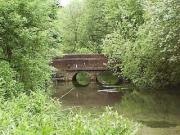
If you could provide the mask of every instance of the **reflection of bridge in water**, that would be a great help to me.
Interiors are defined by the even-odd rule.
[[[96,92],[100,89],[104,89],[103,88],[102,86],[97,84],[98,83],[91,83],[86,87],[75,87],[72,82],[61,82],[56,84],[55,86],[56,90],[53,96],[60,99],[60,100],[64,105],[71,106],[78,106],[91,107],[110,106],[115,105],[113,104],[119,103],[123,94],[122,92]]]
[[[95,80],[97,75],[102,72],[106,70],[107,68],[107,64],[108,60],[107,59],[104,55],[100,54],[73,54],[69,55],[65,55],[62,57],[54,58],[53,63],[52,61],[52,66],[56,68],[57,69],[57,73],[55,78],[61,80],[72,80],[73,76],[77,73],[81,71],[85,71],[89,73],[91,77],[92,80]]]

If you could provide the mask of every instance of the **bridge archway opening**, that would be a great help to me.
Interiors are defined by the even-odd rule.
[[[74,86],[79,87],[81,87],[89,85],[89,84],[91,80],[90,74],[88,72],[82,71],[78,71],[80,72],[75,73],[73,77],[72,76],[72,81],[74,85]]]
[[[96,80],[99,84],[104,85],[116,85],[119,81],[119,77],[115,75],[114,75],[112,71],[107,70],[105,71],[104,71],[100,73],[96,76]]]

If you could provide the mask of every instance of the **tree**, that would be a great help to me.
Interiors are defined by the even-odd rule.
[[[76,52],[76,51],[79,47],[80,42],[81,38],[80,39],[81,32],[80,34],[81,21],[84,8],[82,0],[74,1],[76,0],[71,0],[71,2],[66,6],[61,8],[60,13],[60,26],[59,26],[61,34],[62,34],[62,42],[63,46],[62,50],[67,53],[69,53]]]
[[[0,0],[0,56],[0,60],[1,64],[6,63],[10,69],[13,74],[10,78],[17,83],[22,84],[22,87],[24,87],[24,90],[28,91],[40,89],[46,89],[45,84],[50,78],[50,72],[49,61],[51,57],[52,49],[55,47],[51,45],[56,42],[54,37],[55,29],[54,24],[56,16],[56,8],[53,1],[47,0],[43,1],[39,0],[26,0],[28,1],[20,0],[10,0],[8,1],[4,0]],[[5,76],[1,76],[1,81],[4,80],[6,81]],[[1,70],[6,70],[5,68]],[[17,88],[16,92],[19,90]]]
[[[107,24],[105,20],[105,15],[103,9],[104,11],[105,5],[105,1],[101,0],[98,1],[94,0],[86,0],[85,3],[85,10],[83,24],[82,23],[84,30],[82,37],[84,43],[83,44],[88,47],[95,53],[101,53],[102,48],[101,47],[102,43],[102,39],[104,38],[106,34],[108,34],[107,28]]]
[[[124,78],[126,78],[122,73],[122,63],[124,55],[124,54],[128,52],[131,53],[131,49],[133,48],[133,45],[136,40],[139,27],[144,23],[144,10],[141,1],[137,0],[122,0],[124,1],[119,0],[113,1],[107,0],[105,12],[106,14],[106,20],[108,23],[109,29],[111,30],[110,34],[105,35],[107,36],[103,40],[103,53],[107,55],[109,59],[109,68],[114,71],[114,72],[120,76],[124,76]]]
[[[105,21],[105,15],[103,11],[104,9],[105,1],[101,0],[100,1],[92,0],[86,0],[84,1],[80,0],[76,1],[72,0],[70,4],[62,9],[62,12],[61,27],[63,38],[63,43],[65,52],[80,52],[83,50],[96,53],[101,53],[101,48],[102,40],[105,36],[107,33],[107,24]]]
[[[135,38],[126,40],[125,39],[122,33],[118,33],[116,32],[111,35],[108,41],[108,36],[104,42],[105,48],[105,52],[112,57],[111,59],[115,58],[121,64],[117,66],[121,67],[121,75],[130,79],[134,82],[133,83],[140,87],[154,87],[158,88],[161,87],[174,86],[180,84],[180,71],[179,73],[180,65],[180,46],[179,44],[180,30],[178,22],[179,22],[179,7],[178,9],[179,1],[177,0],[169,0],[153,1],[147,0],[146,3],[142,3],[144,8],[145,14],[144,12],[145,21],[141,26],[140,24],[136,31]],[[119,49],[114,52],[113,48],[107,49],[107,46],[111,43]],[[119,56],[116,55],[116,52],[119,52]],[[112,52],[109,51],[112,50]]]
[[[147,22],[139,29],[138,33],[138,37],[136,42],[134,45],[134,50],[131,55],[127,55],[130,59],[125,60],[126,56],[124,59],[125,63],[124,64],[124,74],[131,78],[137,84],[141,86],[160,87],[174,86],[180,84],[180,71],[179,73],[180,65],[180,44],[179,40],[180,34],[180,28],[178,22],[180,21],[179,16],[180,11],[178,6],[180,2],[177,0],[164,0],[153,3],[149,3],[147,7],[146,12]],[[130,66],[126,66],[128,62],[131,66],[130,58],[134,62],[136,66],[132,69]],[[150,8],[149,5],[153,5]]]

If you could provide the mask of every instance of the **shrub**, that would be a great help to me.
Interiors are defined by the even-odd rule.
[[[0,60],[2,66],[3,66],[1,61],[5,61],[10,68],[2,68],[3,72],[9,72],[9,79],[13,76],[13,80],[20,83],[24,85],[24,88],[28,91],[39,89],[46,89],[45,84],[50,78],[50,69],[48,65],[50,60],[52,51],[55,47],[57,41],[53,38],[55,33],[55,17],[56,15],[54,3],[50,0],[46,0],[42,2],[41,0],[26,0],[28,1],[20,0],[0,0]]]
[[[17,95],[17,93],[23,89],[23,87],[16,79],[16,72],[14,71],[13,70],[10,66],[8,62],[4,61],[0,61],[0,97],[7,98],[9,98],[15,95]]]
[[[34,93],[32,92],[29,96],[22,94],[18,97],[11,100],[5,101],[1,98],[0,111],[0,134],[3,135],[34,135],[40,134],[45,135],[57,134],[58,135],[133,135],[136,133],[138,125],[126,119],[122,118],[117,112],[113,112],[111,109],[107,109],[103,114],[99,116],[95,116],[91,114],[84,114],[77,110],[67,111],[63,110],[58,101],[50,99],[47,95],[42,92],[38,92]]]
[[[164,0],[153,3],[148,3],[153,6],[146,7],[146,23],[144,23],[138,31],[136,41],[131,48],[131,51],[126,51],[123,58],[123,62],[122,66],[124,75],[133,80],[133,82],[139,86],[152,87],[163,87],[172,86],[176,85],[180,83],[180,71],[179,73],[180,65],[180,56],[179,58],[180,52],[180,42],[179,38],[180,34],[179,30],[180,30],[178,22],[179,22],[179,15],[178,0]]]
[[[137,36],[137,32],[139,28],[144,22],[144,12],[142,4],[142,2],[138,0],[124,0],[126,1],[117,0],[114,2],[107,0],[108,2],[106,12],[108,13],[107,17],[108,21],[112,26],[110,27],[114,27],[113,31],[109,34],[103,39],[103,53],[108,56],[109,60],[109,68],[113,70],[114,72],[120,76],[126,77],[121,71],[123,70],[122,65],[125,63],[122,63],[124,58],[125,53],[131,52],[131,51],[133,44],[136,40]]]
[[[132,30],[135,30],[133,36],[128,37],[124,37],[122,27],[128,28],[129,25],[125,26],[121,23],[120,27],[121,31],[116,31],[109,35],[107,35],[104,41],[104,53],[109,56],[111,64],[110,67],[114,69],[117,73],[132,80],[133,83],[140,87],[154,87],[158,88],[160,87],[175,86],[180,84],[180,47],[180,43],[179,36],[180,38],[179,17],[179,4],[178,0],[167,0],[153,1],[147,0],[141,4],[144,8],[144,13],[143,15],[144,19],[144,23],[140,23],[137,27],[132,28]],[[116,71],[119,67],[120,71]]]

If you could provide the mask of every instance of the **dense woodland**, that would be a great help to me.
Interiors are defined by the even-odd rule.
[[[161,87],[174,86],[180,84],[180,23],[180,1],[178,0],[112,0],[74,0],[67,6],[62,8],[60,12],[61,16],[60,23],[61,21],[60,30],[62,38],[62,50],[66,53],[103,53],[108,56],[110,62],[109,63],[110,68],[116,73],[124,78],[130,79],[133,83],[139,87],[152,87],[157,88]]]
[[[125,135],[134,135],[137,130],[138,124],[134,123],[127,119],[123,118],[117,112],[113,112],[110,108],[107,108],[102,115],[98,115],[95,117],[91,114],[84,114],[79,110],[68,108],[70,109],[65,110],[62,108],[60,102],[51,97],[52,86],[51,77],[52,71],[50,64],[52,58],[58,55],[59,56],[62,40],[62,36],[60,36],[59,27],[60,23],[59,20],[59,16],[56,12],[59,10],[56,2],[51,0],[0,0],[0,134],[3,135],[55,135],[102,135],[107,134],[118,135],[116,134]]]
[[[109,68],[122,77],[131,80],[133,84],[139,87],[152,87],[156,88],[160,87],[175,86],[180,83],[180,11],[180,0],[82,0],[72,0],[70,4],[65,7],[58,6],[55,0],[0,0],[0,134],[5,135],[20,135],[18,134],[29,135],[41,134],[46,135],[54,134],[71,135],[110,135],[135,135],[138,125],[126,119],[109,109],[103,115],[95,117],[90,114],[84,115],[79,112],[67,111],[62,111],[61,105],[55,100],[49,97],[49,92],[52,88],[50,62],[52,58],[62,53],[102,53],[108,56],[109,60]]]

